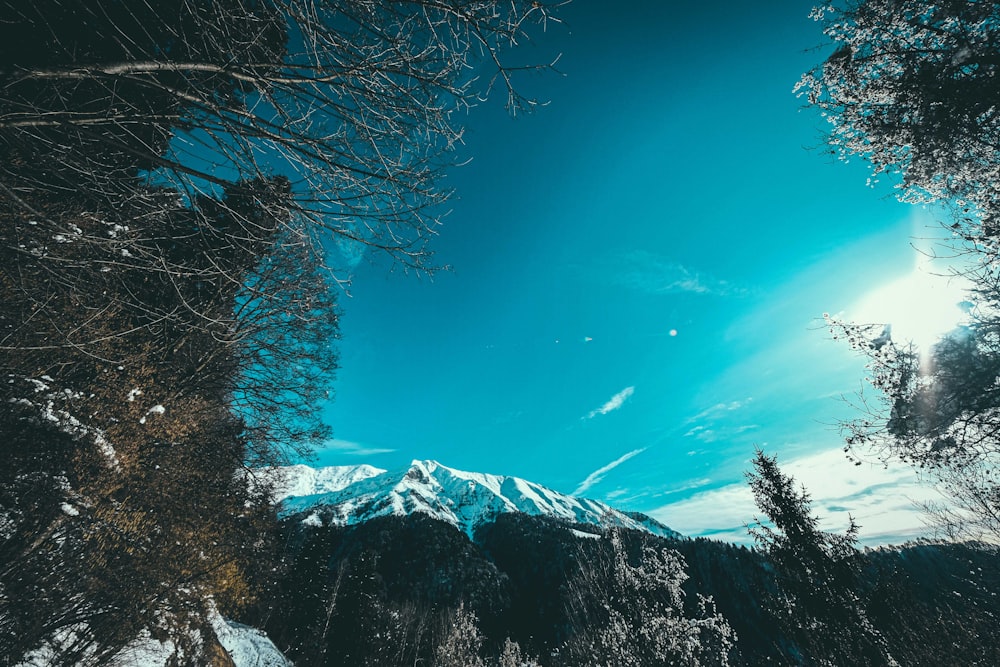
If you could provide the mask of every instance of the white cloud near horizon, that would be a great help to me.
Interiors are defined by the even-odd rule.
[[[811,508],[825,530],[840,532],[847,527],[851,515],[861,527],[860,540],[864,545],[898,544],[917,537],[931,534],[916,503],[942,500],[940,494],[928,485],[921,483],[909,466],[895,465],[885,469],[878,463],[854,466],[839,447],[787,461],[777,460],[783,472],[793,477],[797,485],[804,485],[812,499]],[[710,537],[745,544],[753,542],[744,525],[762,515],[755,505],[749,485],[745,482],[731,484],[692,495],[688,498],[664,505],[646,513],[685,535]]]
[[[629,397],[633,395],[635,387],[630,385],[613,396],[604,404],[601,407],[591,411],[586,418],[591,419],[597,416],[598,414],[605,415],[620,408]]]
[[[578,496],[584,493],[596,484],[602,481],[607,473],[632,458],[644,452],[647,448],[645,447],[628,452],[617,459],[598,469],[588,475],[570,495]]]

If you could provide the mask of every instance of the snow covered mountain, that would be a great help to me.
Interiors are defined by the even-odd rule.
[[[471,537],[477,526],[494,521],[500,514],[517,512],[537,516],[546,516],[599,527],[625,527],[668,537],[679,537],[678,533],[644,515],[621,512],[602,502],[568,496],[519,478],[461,471],[446,467],[434,461],[414,460],[407,469],[387,471],[365,465],[316,468],[300,465],[274,469],[277,479],[277,494],[283,516],[302,514],[304,523],[315,525],[350,525],[383,516],[403,516],[418,512],[426,514],[455,526]]]

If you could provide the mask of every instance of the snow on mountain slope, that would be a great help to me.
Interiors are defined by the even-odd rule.
[[[357,482],[387,472],[369,465],[345,466],[335,466],[316,468],[300,464],[276,469],[280,472],[271,479],[276,482],[275,494],[278,499],[293,496],[304,496],[331,493],[341,490]]]
[[[406,470],[383,471],[367,466],[345,466],[315,469],[300,465],[275,470],[280,476],[278,499],[282,502],[281,515],[306,514],[304,521],[311,524],[351,525],[382,516],[402,516],[417,512],[425,513],[455,526],[471,537],[476,527],[494,520],[499,514],[517,512],[538,516],[546,516],[603,527],[624,527],[676,538],[678,533],[643,515],[627,514],[598,501],[571,497],[519,478],[461,471],[446,467],[434,461],[414,461]]]

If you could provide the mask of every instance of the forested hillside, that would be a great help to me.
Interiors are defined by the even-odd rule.
[[[300,514],[282,522],[289,548],[280,582],[245,618],[263,629],[297,665],[403,665],[421,661],[436,665],[435,653],[461,615],[472,616],[480,638],[458,665],[500,659],[504,646],[515,641],[522,656],[532,656],[541,665],[664,665],[648,629],[655,628],[665,636],[678,627],[687,644],[673,645],[674,660],[686,654],[683,664],[824,664],[853,665],[882,664],[866,658],[844,618],[842,645],[800,645],[786,619],[793,618],[797,627],[815,627],[821,619],[809,616],[789,598],[777,604],[784,580],[766,556],[755,550],[709,540],[673,540],[629,530],[583,537],[558,520],[509,514],[482,528],[473,542],[453,526],[420,514],[405,517],[387,517],[350,527],[320,527],[302,523]],[[863,552],[861,573],[853,593],[898,665],[992,665],[1000,658],[1000,643],[995,632],[1000,612],[1000,574],[995,548],[974,544],[920,543]]]

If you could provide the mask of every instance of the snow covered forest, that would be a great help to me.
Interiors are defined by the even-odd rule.
[[[559,19],[560,2],[472,0],[38,0],[0,0],[0,431],[0,665],[498,665],[1000,665],[1000,564],[995,546],[1000,539],[1000,224],[1000,6],[976,1],[860,0],[814,11],[832,44],[828,57],[803,77],[797,92],[831,121],[828,145],[835,156],[858,156],[899,181],[901,198],[941,204],[976,291],[972,320],[923,357],[879,326],[830,320],[831,329],[867,358],[874,397],[844,428],[848,455],[912,464],[949,500],[930,510],[951,541],[861,552],[854,524],[843,535],[821,531],[807,493],[761,450],[747,476],[763,520],[751,527],[756,549],[680,537],[647,517],[583,503],[519,480],[515,486],[546,510],[498,512],[457,525],[398,500],[399,510],[339,524],[308,503],[276,503],[282,481],[263,472],[305,458],[330,432],[313,407],[330,392],[337,367],[338,297],[347,277],[336,259],[365,248],[407,271],[434,272],[431,248],[449,192],[439,182],[462,135],[458,112],[493,94],[515,114],[537,105],[517,87],[522,74],[550,70],[552,63],[522,64],[515,47]],[[458,514],[480,489],[463,478],[453,489],[425,480],[420,502]],[[335,506],[357,508],[362,496],[340,496]],[[385,499],[370,481],[367,510]]]

